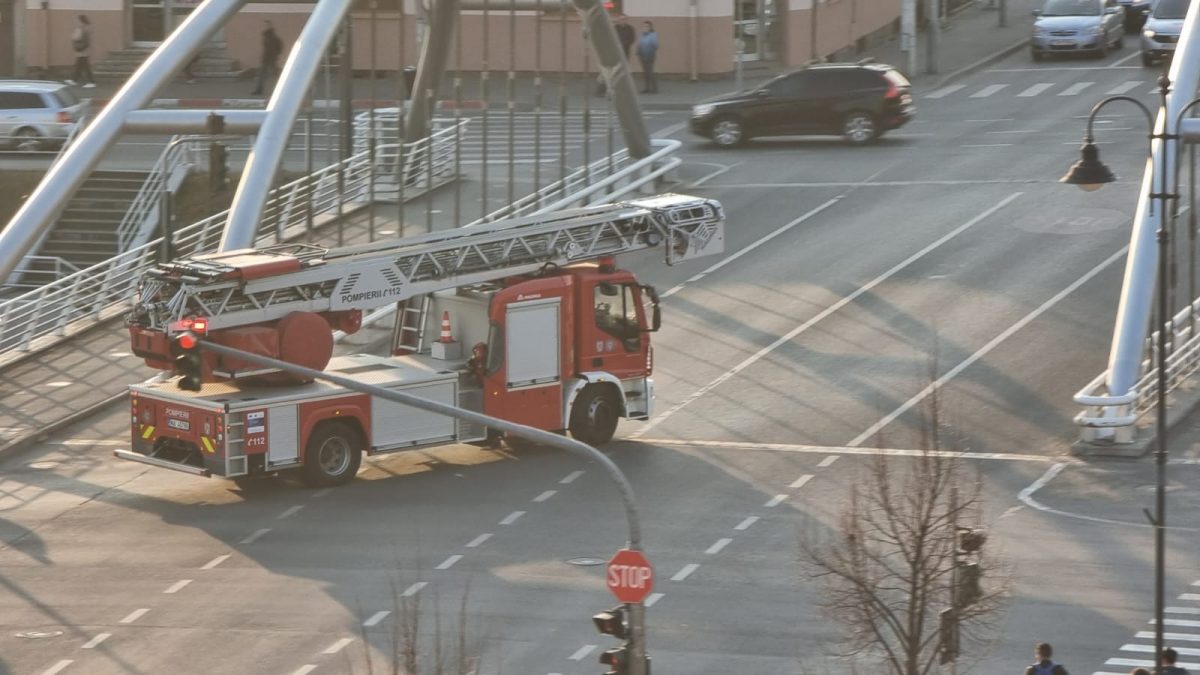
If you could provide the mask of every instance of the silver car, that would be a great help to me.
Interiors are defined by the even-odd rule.
[[[1111,48],[1118,49],[1123,46],[1124,28],[1124,8],[1115,0],[1047,0],[1042,10],[1034,10],[1035,19],[1031,44],[1032,57],[1036,62],[1048,54],[1059,53],[1077,54],[1086,53],[1101,57]]]
[[[1176,47],[1186,13],[1190,4],[1189,0],[1157,0],[1142,30],[1141,45],[1141,59],[1143,66],[1150,67],[1163,59],[1172,55]]]
[[[63,145],[75,127],[88,113],[89,103],[79,99],[70,87],[60,82],[42,81],[0,80],[0,141],[9,147],[22,151],[31,152],[56,148]]]

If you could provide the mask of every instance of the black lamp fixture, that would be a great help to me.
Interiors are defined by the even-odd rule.
[[[1105,184],[1115,182],[1118,177],[1099,158],[1099,149],[1095,144],[1093,139],[1089,134],[1081,148],[1081,158],[1073,164],[1064,176],[1060,178],[1060,182],[1075,185],[1087,192],[1098,190]]]

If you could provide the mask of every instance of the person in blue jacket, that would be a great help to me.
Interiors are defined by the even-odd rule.
[[[637,54],[641,63],[644,75],[644,87],[641,93],[657,93],[657,84],[654,69],[654,64],[659,45],[658,36],[654,29],[652,22],[645,20],[643,32],[639,39],[637,46]]]

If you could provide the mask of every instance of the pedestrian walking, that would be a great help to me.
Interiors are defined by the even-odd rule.
[[[633,45],[637,40],[635,29],[628,23],[626,15],[618,14],[615,18],[614,28],[619,41],[624,59],[628,62],[631,57],[631,50]],[[607,85],[603,72],[598,74],[595,92],[595,96],[604,96],[607,91]]]
[[[655,31],[652,22],[646,20],[643,25],[644,29],[637,46],[637,53],[642,66],[644,77],[644,87],[641,93],[657,93],[657,84],[654,69],[655,58],[659,47],[659,40],[658,35]]]
[[[257,85],[251,95],[262,95],[269,77],[277,77],[279,72],[277,61],[283,50],[282,42],[276,33],[270,21],[264,21],[265,28],[262,32],[262,50]]]
[[[1069,675],[1063,666],[1054,663],[1051,659],[1053,651],[1052,646],[1048,643],[1042,643],[1036,644],[1034,653],[1035,659],[1035,663],[1027,667],[1024,675]]]
[[[1130,675],[1151,675],[1150,671],[1144,668],[1137,667],[1133,669],[1130,673]]]
[[[1162,675],[1189,675],[1186,669],[1176,665],[1178,657],[1178,653],[1175,649],[1168,647],[1163,650],[1162,655],[1162,662],[1163,664]]]
[[[75,55],[73,78],[66,81],[71,85],[81,84],[83,88],[94,88],[95,86],[93,74],[90,65],[91,44],[92,32],[90,21],[86,15],[80,14],[77,18],[77,22],[71,36],[71,45]]]

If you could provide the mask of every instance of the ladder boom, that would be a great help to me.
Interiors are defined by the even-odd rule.
[[[668,265],[723,251],[724,212],[719,202],[704,198],[670,194],[581,208],[394,240],[330,250],[304,244],[293,244],[205,255],[155,266],[142,278],[130,324],[170,333],[172,325],[186,317],[208,317],[210,331],[276,320],[296,311],[327,312],[370,309],[426,293],[533,272],[547,266],[567,264],[662,246]]]

